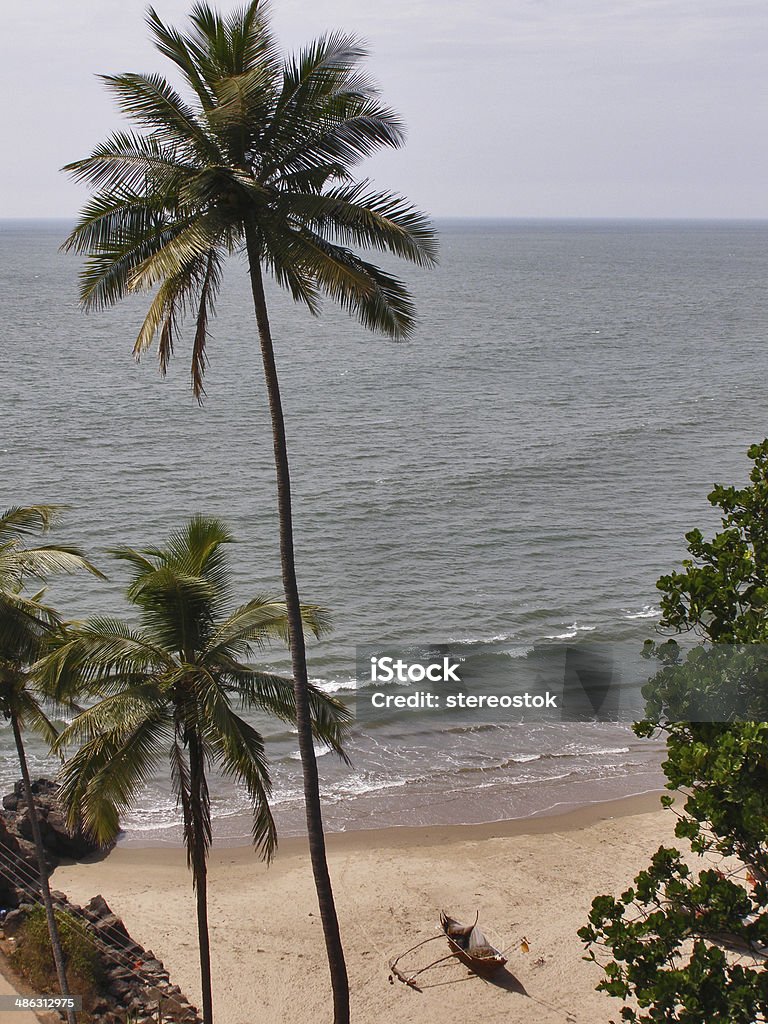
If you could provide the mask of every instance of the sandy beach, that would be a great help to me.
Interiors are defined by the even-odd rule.
[[[657,794],[595,805],[560,815],[490,825],[366,831],[329,836],[329,855],[350,974],[354,1022],[362,1024],[443,1024],[447,1019],[492,1022],[595,1024],[617,1018],[618,1002],[593,991],[600,971],[581,959],[583,951],[575,932],[584,922],[593,896],[623,890],[659,844],[672,838],[675,816],[659,809]],[[214,848],[210,860],[210,909],[216,1017],[221,1024],[251,1024],[257,1020],[304,1024],[329,1019],[329,990],[320,925],[305,843],[294,839],[283,842],[275,862],[267,868],[246,848]],[[51,882],[79,903],[100,892],[124,920],[132,934],[165,962],[173,978],[192,999],[199,999],[195,917],[190,879],[181,849],[119,847],[100,862],[59,867]],[[454,960],[423,975],[422,993],[389,980],[389,959],[434,933],[440,909],[470,921],[479,909],[481,922],[500,948],[509,949],[508,971],[494,984],[473,976]],[[441,937],[402,962],[402,967],[415,969],[448,952]],[[519,945],[526,937],[531,951],[524,955]]]

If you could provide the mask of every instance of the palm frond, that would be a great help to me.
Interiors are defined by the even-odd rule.
[[[153,679],[136,675],[136,682],[104,697],[95,704],[82,710],[57,737],[55,743],[55,752],[62,752],[76,745],[81,746],[109,732],[116,733],[123,729],[129,732],[147,718],[152,718],[159,714],[168,700],[163,688],[157,685]]]
[[[110,842],[118,835],[120,816],[130,805],[137,791],[154,773],[171,734],[170,724],[164,709],[157,709],[150,713],[119,723],[87,741],[62,768],[59,798],[66,811],[70,827],[80,823],[84,830],[103,846]]]
[[[216,210],[191,219],[166,239],[162,246],[157,246],[139,263],[130,272],[126,283],[130,292],[147,290],[167,278],[187,272],[189,268],[204,262],[213,250],[217,249],[229,227],[229,220]]]
[[[366,100],[376,93],[375,87],[359,70],[360,63],[368,53],[364,44],[350,33],[334,32],[320,36],[284,62],[281,91],[277,103],[274,121],[275,129],[282,124],[288,111],[300,111],[321,106],[331,97],[341,94],[354,96],[361,100]]]
[[[181,529],[172,531],[163,552],[164,564],[204,577],[220,592],[227,592],[230,573],[226,546],[235,542],[235,538],[227,525],[220,519],[211,516],[195,515],[190,518]]]
[[[80,571],[86,571],[102,579],[106,578],[102,572],[85,558],[76,547],[48,546],[18,549],[15,554],[20,573],[24,576],[33,576],[39,579],[44,579],[50,576],[62,573],[71,574]]]
[[[105,193],[95,193],[82,209],[78,224],[65,241],[62,248],[67,251],[74,251],[79,253],[114,249],[118,245],[150,236],[156,231],[159,217],[163,215],[162,202],[155,195],[120,187]]]
[[[226,19],[207,4],[199,2],[194,5],[190,15],[193,31],[187,38],[187,45],[194,53],[196,63],[204,77],[208,81],[244,73],[258,66],[268,68],[275,72],[279,65],[278,52],[271,34],[268,17],[270,5],[264,0],[252,0],[243,7],[236,9]]]
[[[331,167],[344,169],[346,174],[361,161],[382,148],[398,148],[404,142],[404,128],[396,114],[388,108],[371,101],[360,104],[353,96],[354,108],[349,101],[334,99],[333,108],[318,115],[295,116],[292,123],[282,126],[280,135],[271,146],[268,159],[261,170],[261,179],[266,182],[285,182],[292,173]]]
[[[147,635],[131,628],[119,620],[107,617],[95,617],[51,639],[47,651],[35,665],[35,673],[43,692],[59,699],[81,693],[102,694],[121,690],[132,681],[156,680],[174,669],[174,661],[165,649],[153,643]]]
[[[271,860],[277,844],[277,831],[269,806],[271,783],[268,764],[261,735],[250,725],[233,712],[225,696],[217,685],[212,683],[203,689],[201,696],[205,712],[204,721],[206,737],[224,773],[238,779],[244,784],[249,795],[252,809],[252,836],[255,847],[267,861]]]
[[[269,119],[273,102],[273,75],[272,70],[258,65],[249,71],[219,79],[214,85],[217,101],[215,106],[207,115],[209,123],[218,136],[222,132],[229,142],[228,149],[231,158],[242,162],[249,147],[254,126],[262,124]]]
[[[12,709],[18,724],[22,730],[30,729],[38,735],[51,747],[55,744],[58,734],[58,730],[44,709],[42,700],[36,695],[31,686],[27,684],[18,687],[14,696]]]
[[[340,243],[385,251],[424,267],[433,266],[437,260],[437,245],[431,225],[427,217],[402,197],[390,192],[368,191],[369,182],[364,181],[333,188],[319,195],[307,193],[282,197],[292,216],[301,222],[310,225],[314,231],[333,237]]]
[[[273,674],[254,669],[232,673],[229,677],[229,683],[244,708],[258,708],[286,722],[295,723],[296,719],[295,693],[293,680]],[[313,735],[332,749],[346,763],[350,763],[343,745],[353,718],[352,712],[336,699],[309,683],[308,690]]]
[[[119,75],[106,75],[100,76],[112,93],[116,95],[120,110],[142,126],[151,131],[155,140],[162,146],[169,146],[177,153],[184,154],[188,160],[200,159],[217,163],[222,161],[222,155],[213,137],[209,135],[192,110],[162,76],[156,74],[144,75],[127,73]]]
[[[216,297],[220,286],[221,274],[221,266],[214,250],[210,250],[208,255],[204,277],[201,285],[192,354],[191,371],[193,394],[201,401],[205,393],[203,381],[207,365],[206,346],[208,338],[208,322],[214,311]]]
[[[192,353],[191,374],[195,394],[200,400],[204,393],[203,380],[206,364],[205,348],[208,336],[208,321],[213,309],[221,278],[221,260],[215,249],[210,249],[203,258],[197,258],[181,268],[176,274],[166,276],[162,281],[150,305],[134,345],[134,354],[137,359],[152,345],[159,332],[158,357],[161,373],[165,373],[174,348],[175,339],[187,310],[196,306],[196,329]]]
[[[148,7],[146,22],[153,37],[156,48],[179,68],[187,82],[194,91],[204,111],[212,108],[215,103],[215,97],[201,74],[199,66],[199,53],[196,47],[177,30],[165,25],[152,7]]]
[[[184,739],[189,752],[189,807],[190,817],[188,822],[185,816],[185,835],[188,835],[187,846],[188,865],[193,869],[193,884],[196,888],[199,883],[201,867],[200,858],[205,859],[212,843],[212,826],[210,796],[206,775],[206,765],[211,755],[211,748],[205,737],[184,723]]]
[[[177,732],[169,753],[172,787],[177,799],[177,804],[182,811],[184,842],[188,867],[191,866],[192,853],[196,836],[192,807],[192,798],[190,790],[190,771],[183,747]]]
[[[31,534],[47,532],[59,514],[67,506],[59,505],[33,505],[31,506],[15,506],[5,509],[0,515],[0,545],[12,538]]]
[[[265,255],[270,269],[292,263],[301,265],[326,294],[349,312],[357,317],[366,328],[388,335],[398,340],[408,338],[415,328],[415,308],[411,296],[403,282],[363,259],[347,248],[330,242],[307,227],[295,230],[286,229],[279,238],[275,236],[268,238],[269,248]]]
[[[128,561],[133,569],[133,578],[127,592],[130,601],[141,609],[143,627],[158,645],[172,651],[188,653],[204,649],[216,620],[222,616],[229,600],[230,571],[225,548],[234,538],[224,523],[214,517],[194,516],[182,528],[172,531],[165,546],[140,552],[130,549],[118,549],[112,552],[116,557]]]
[[[273,639],[277,639],[287,644],[289,636],[286,606],[284,600],[265,597],[256,597],[240,606],[211,632],[205,651],[205,657],[214,660],[224,657],[241,659],[247,657]],[[301,608],[302,624],[318,637],[331,629],[330,617],[327,611],[319,606],[303,604]]]
[[[127,230],[123,235],[115,234],[113,243],[106,243],[91,250],[80,275],[81,288],[80,293],[81,302],[86,309],[104,309],[125,297],[133,288],[133,273],[155,254],[164,248],[189,225],[189,217],[183,216],[172,222],[165,222],[161,228],[155,220],[144,234],[137,230],[136,235],[130,235]]]
[[[297,170],[330,165],[348,169],[381,147],[398,148],[404,140],[404,126],[399,116],[378,101],[378,89],[359,66],[367,51],[353,36],[336,33],[321,37],[285,64],[282,88],[271,123],[263,139],[263,158],[260,165],[261,180],[268,181],[274,176],[280,179]]]
[[[270,6],[267,0],[252,0],[243,7],[234,9],[227,20],[229,60],[232,75],[246,73],[256,68],[270,70],[274,76],[280,67],[280,55],[269,25]]]
[[[88,157],[65,165],[63,170],[71,174],[75,181],[83,182],[105,193],[124,190],[129,193],[170,195],[187,177],[198,169],[194,163],[189,163],[173,148],[151,136],[145,136],[135,132],[115,132],[96,147]],[[65,248],[74,248],[68,239],[65,243]]]

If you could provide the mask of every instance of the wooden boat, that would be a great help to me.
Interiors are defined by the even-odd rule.
[[[440,923],[453,954],[472,971],[480,975],[490,976],[506,964],[507,960],[503,953],[491,944],[477,926],[477,916],[473,925],[465,925],[441,912]]]

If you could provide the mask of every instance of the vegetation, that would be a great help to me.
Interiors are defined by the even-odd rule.
[[[204,1020],[213,1020],[207,906],[207,856],[211,841],[211,813],[208,782],[211,767],[243,784],[252,804],[253,844],[268,859],[276,847],[276,831],[269,805],[270,777],[262,736],[232,706],[269,713],[292,724],[297,720],[293,682],[257,669],[245,661],[271,639],[286,640],[288,632],[285,604],[261,596],[236,607],[231,598],[231,574],[225,548],[234,540],[220,520],[195,516],[184,528],[172,533],[164,547],[139,551],[126,547],[113,553],[132,570],[127,596],[139,613],[139,629],[113,618],[97,617],[69,628],[38,667],[49,693],[92,693],[101,698],[79,714],[55,741],[58,750],[81,744],[62,770],[60,798],[68,810],[70,825],[78,823],[100,843],[109,843],[118,833],[120,812],[128,806],[140,785],[167,759],[172,784],[183,813],[184,839],[196,894]],[[335,700],[310,685],[307,692],[313,736],[343,756],[341,742],[349,713]],[[317,607],[302,607],[303,624],[319,635],[326,621]]]
[[[165,25],[151,8],[147,20],[155,44],[190,89],[186,99],[160,75],[120,74],[103,78],[138,131],[116,133],[67,170],[96,191],[66,245],[88,255],[82,277],[82,301],[91,309],[115,303],[129,291],[156,290],[134,348],[138,356],[157,338],[161,368],[168,366],[185,309],[194,321],[191,374],[195,395],[202,398],[208,327],[227,255],[245,252],[271,413],[280,528],[280,545],[311,856],[331,973],[336,1024],[345,1024],[350,1014],[347,975],[326,859],[317,769],[310,718],[311,699],[294,556],[290,478],[282,404],[263,279],[265,272],[315,315],[324,294],[358,316],[365,326],[397,338],[407,337],[414,325],[414,308],[404,284],[354,251],[353,247],[382,250],[426,267],[435,261],[436,245],[427,219],[400,197],[353,178],[354,167],[376,149],[401,146],[405,133],[398,117],[380,102],[378,92],[360,66],[366,51],[355,38],[337,32],[320,38],[296,55],[282,58],[270,31],[267,3],[253,0],[226,19],[203,2],[193,6],[187,35]]]
[[[56,741],[56,729],[44,709],[45,702],[34,665],[54,637],[60,634],[62,623],[56,611],[44,603],[44,590],[30,595],[26,590],[29,580],[42,581],[57,573],[70,573],[84,569],[100,575],[75,548],[52,545],[27,546],[24,539],[27,535],[48,531],[58,511],[55,506],[39,505],[11,508],[0,514],[0,713],[10,724],[17,752],[37,858],[41,892],[51,947],[61,994],[69,994],[63,954],[48,882],[48,869],[33,797],[23,738],[24,729],[33,729],[50,742]],[[75,1020],[70,1010],[70,1023]]]
[[[83,998],[83,1006],[86,1011],[91,1003],[101,995],[105,978],[103,965],[97,948],[71,915],[57,909],[55,915],[67,976],[71,989]],[[43,994],[55,991],[57,977],[45,910],[41,905],[29,912],[18,934],[18,944],[11,956],[12,965],[26,978],[37,993]]]
[[[654,648],[662,666],[647,686],[647,719],[634,727],[639,736],[666,736],[668,788],[686,794],[675,832],[696,854],[707,855],[707,868],[694,872],[676,849],[660,848],[649,866],[619,899],[601,895],[593,901],[589,925],[579,931],[592,960],[610,954],[599,988],[626,1001],[632,995],[637,1005],[624,1005],[621,1019],[639,1022],[679,1021],[688,1024],[750,1024],[768,1018],[768,689],[768,477],[768,439],[748,449],[753,466],[745,488],[716,486],[708,500],[721,511],[722,529],[708,542],[698,529],[686,534],[690,556],[680,570],[660,578],[662,625],[704,641],[683,656],[673,641]]]

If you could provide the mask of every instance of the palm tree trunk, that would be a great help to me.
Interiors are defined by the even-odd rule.
[[[192,837],[192,847],[189,852],[193,874],[193,884],[195,889],[202,996],[202,1010],[204,1024],[213,1024],[211,963],[207,903],[207,869],[202,806],[203,762],[202,755],[196,740],[190,739],[189,749],[190,767],[190,799],[193,824],[191,831]]]
[[[349,1024],[349,983],[326,854],[316,757],[313,742],[304,638],[294,556],[290,478],[283,412],[260,263],[258,241],[253,224],[246,226],[246,241],[252,290],[271,416],[277,485],[282,578],[285,594],[294,685],[299,748],[302,764],[306,820],[310,855],[326,947],[334,1001],[334,1024]]]
[[[48,879],[47,864],[42,839],[20,727],[15,715],[11,713],[11,723],[23,781],[38,864],[41,894],[45,909],[54,962],[62,996],[66,997],[70,996],[63,955]],[[75,1013],[73,1009],[67,1009],[68,1024],[75,1024]]]

